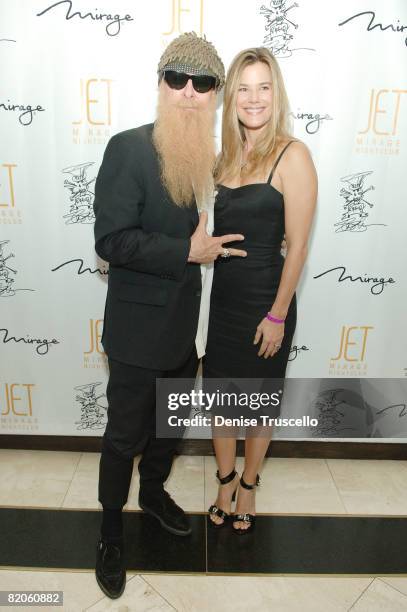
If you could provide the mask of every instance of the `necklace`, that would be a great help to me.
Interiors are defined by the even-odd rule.
[[[245,141],[244,145],[243,143],[242,158],[243,158],[245,151],[247,156],[247,141]],[[246,160],[247,161],[242,161],[240,165],[241,170],[247,165],[248,161]]]

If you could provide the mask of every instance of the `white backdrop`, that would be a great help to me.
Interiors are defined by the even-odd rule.
[[[290,100],[294,134],[309,146],[319,175],[318,209],[307,262],[298,292],[298,322],[287,376],[308,379],[332,378],[335,389],[344,378],[346,387],[375,390],[374,409],[365,415],[360,437],[396,438],[406,436],[405,417],[406,335],[406,280],[407,54],[406,44],[407,4],[402,0],[327,3],[319,0],[292,3],[279,0],[158,0],[154,2],[100,1],[97,8],[83,0],[56,2],[45,0],[0,0],[0,399],[1,433],[19,434],[102,435],[106,419],[106,358],[100,343],[108,267],[95,256],[93,238],[93,211],[94,183],[107,141],[113,134],[154,120],[157,88],[156,68],[163,48],[179,33],[193,30],[213,41],[227,68],[237,51],[250,46],[268,46],[279,60]],[[293,411],[304,412],[304,400],[297,398]],[[320,389],[319,382],[310,380],[307,389]],[[222,106],[218,108],[217,133],[219,137]],[[389,379],[386,386],[369,380],[377,378]]]

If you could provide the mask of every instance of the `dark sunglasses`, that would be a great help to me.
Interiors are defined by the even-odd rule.
[[[183,89],[187,84],[189,79],[191,79],[194,90],[200,93],[205,93],[216,87],[217,80],[216,77],[205,75],[188,75],[188,74],[170,70],[166,70],[164,73],[164,79],[170,88],[177,90]]]

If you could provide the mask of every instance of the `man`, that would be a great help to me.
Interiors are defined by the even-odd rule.
[[[101,535],[97,548],[96,576],[101,589],[111,598],[119,597],[124,590],[126,577],[123,561],[122,509],[127,500],[135,455],[143,454],[138,467],[140,475],[139,505],[146,512],[157,518],[163,528],[177,535],[188,535],[191,531],[188,517],[163,488],[163,484],[169,475],[178,440],[157,439],[155,433],[155,386],[157,377],[195,378],[199,358],[204,352],[203,326],[198,327],[202,288],[200,264],[212,263],[217,256],[244,255],[244,251],[223,248],[222,244],[244,238],[238,234],[214,238],[206,232],[207,213],[198,214],[197,206],[204,208],[213,194],[212,172],[215,156],[213,136],[217,93],[224,85],[224,67],[212,44],[191,32],[173,40],[163,54],[158,67],[159,91],[157,119],[155,123],[115,134],[108,143],[95,185],[95,248],[100,257],[110,263],[102,342],[109,362],[109,380],[107,388],[108,420],[102,443],[99,479],[99,500],[103,507]]]

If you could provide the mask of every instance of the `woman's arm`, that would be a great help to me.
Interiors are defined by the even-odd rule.
[[[283,190],[285,210],[285,236],[287,251],[279,286],[275,301],[271,306],[270,313],[277,318],[284,319],[297,286],[307,255],[308,240],[316,205],[317,193],[317,174],[308,148],[301,142],[293,142],[287,149],[280,162],[278,167],[283,186]],[[258,355],[267,358],[274,355],[278,350],[284,336],[284,323],[276,323],[263,318],[257,328],[253,344],[257,344],[261,338],[261,343]]]
[[[287,246],[287,253],[276,298],[270,310],[271,314],[279,318],[284,318],[287,314],[288,308],[297,286],[307,255],[309,236],[316,205],[318,187],[316,170],[310,153],[306,145],[301,142],[294,142],[288,148],[279,165],[279,172],[283,186],[285,213],[285,238]]]

